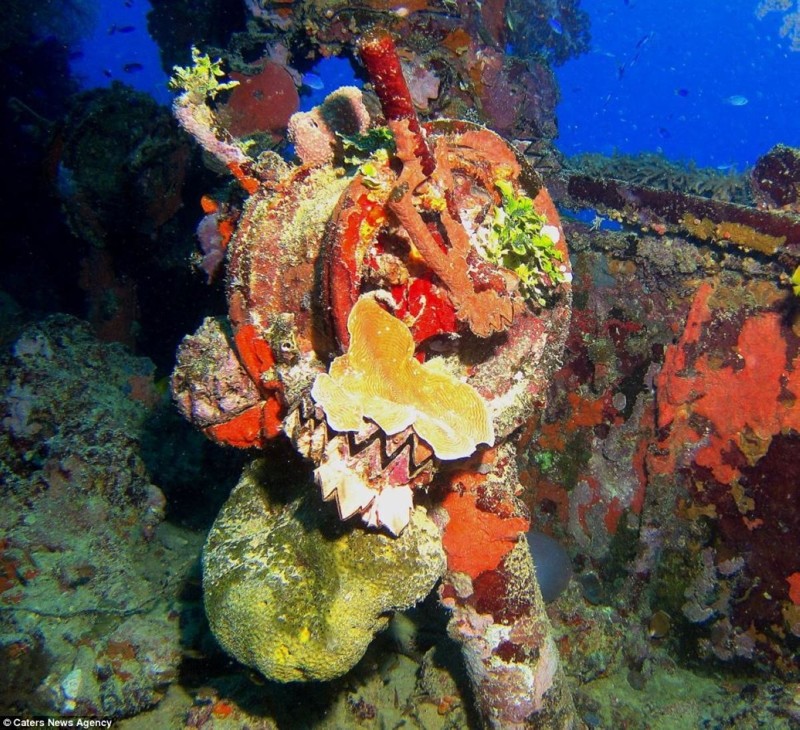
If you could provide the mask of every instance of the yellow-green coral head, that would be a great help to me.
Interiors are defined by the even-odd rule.
[[[410,426],[431,447],[438,458],[446,460],[470,456],[481,442],[492,446],[494,439],[493,424],[485,401],[475,389],[446,370],[440,358],[421,364],[414,358],[414,343],[410,330],[403,322],[388,312],[370,295],[357,300],[348,318],[348,328],[351,338],[349,352],[333,360],[328,374],[319,374],[310,394],[322,408],[330,427],[337,431],[358,431],[363,427],[365,418],[373,421],[390,436]]]

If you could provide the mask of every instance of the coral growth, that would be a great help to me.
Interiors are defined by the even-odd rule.
[[[704,646],[722,660],[740,656],[772,662],[785,673],[798,670],[791,657],[792,639],[786,644],[783,631],[795,632],[786,610],[793,602],[789,577],[800,569],[795,542],[800,518],[790,495],[797,478],[795,460],[791,455],[800,437],[800,419],[796,405],[800,392],[800,355],[795,334],[787,327],[780,314],[769,306],[779,292],[766,290],[766,303],[753,312],[739,310],[733,318],[727,310],[728,293],[707,283],[697,290],[681,340],[666,351],[664,367],[656,380],[659,425],[665,434],[648,464],[653,474],[687,473],[691,503],[684,508],[689,519],[707,519],[716,527],[716,549],[708,553],[704,584],[696,577],[693,600],[683,608],[688,619],[714,627]]]
[[[250,174],[254,161],[246,154],[244,145],[226,129],[210,105],[219,93],[233,89],[238,83],[234,81],[222,82],[218,80],[225,75],[221,68],[221,59],[211,60],[207,54],[202,54],[193,46],[192,51],[192,66],[176,67],[169,87],[179,93],[173,103],[173,114],[183,128],[213,157],[230,170],[248,192],[254,192],[259,182]]]
[[[714,168],[700,168],[692,161],[685,163],[671,161],[661,154],[644,152],[636,155],[627,155],[616,153],[611,156],[589,153],[574,156],[568,160],[568,166],[571,171],[600,178],[611,178],[635,184],[682,192],[729,202],[744,204],[751,202],[751,194],[746,176],[737,173],[733,170],[721,171]]]
[[[793,406],[800,396],[800,361],[794,362],[782,330],[780,314],[773,312],[762,312],[746,318],[740,326],[735,345],[721,363],[714,355],[697,351],[701,336],[714,318],[708,303],[714,291],[710,285],[704,285],[697,292],[682,340],[666,352],[664,367],[655,382],[659,390],[658,409],[659,428],[669,427],[682,441],[698,444],[694,457],[695,463],[708,469],[720,483],[731,484],[740,476],[743,463],[755,465],[768,450],[773,436],[792,430],[800,432],[800,412]],[[689,412],[701,418],[710,430],[706,435],[689,425]]]
[[[322,407],[329,425],[336,431],[360,431],[364,426],[364,418],[373,421],[388,435],[393,435],[411,426],[440,459],[458,459],[471,455],[480,443],[493,445],[494,434],[486,403],[476,390],[448,372],[440,360],[430,360],[422,365],[414,359],[414,343],[411,333],[402,322],[387,312],[372,297],[362,297],[352,309],[349,318],[350,346],[347,353],[333,361],[327,373],[318,375],[311,391],[312,398]]]
[[[409,607],[426,596],[444,569],[444,556],[436,527],[421,509],[415,510],[408,528],[397,538],[360,530],[339,530],[329,515],[314,506],[313,490],[296,474],[297,483],[290,483],[265,461],[257,461],[248,468],[212,527],[204,552],[204,589],[206,609],[213,631],[223,647],[244,664],[257,668],[267,677],[281,682],[328,680],[346,673],[361,657],[375,634],[387,625],[389,612]],[[281,494],[288,489],[291,501]]]
[[[291,116],[288,125],[289,140],[294,144],[296,153],[303,163],[316,167],[332,163],[337,153],[342,149],[343,139],[366,133],[371,121],[362,99],[361,91],[355,87],[341,87],[326,97],[322,105],[308,112],[299,112]]]
[[[274,135],[275,139],[280,139],[288,125],[289,119],[299,108],[299,96],[293,79],[286,68],[269,60],[263,60],[256,73],[249,75],[234,72],[229,76],[235,84],[226,103],[217,108],[217,113],[221,122],[234,137],[240,138],[259,133],[266,133]]]
[[[585,51],[588,45],[588,15],[578,9],[575,2],[537,3],[494,0],[478,4],[437,0],[397,3],[378,1],[359,2],[299,0],[290,4],[253,1],[247,6],[260,32],[272,37],[300,39],[315,57],[333,56],[362,42],[367,28],[379,28],[402,40],[400,52],[404,72],[411,88],[412,107],[427,114],[480,122],[501,133],[526,140],[541,136],[551,140],[556,134],[555,109],[558,94],[555,79],[549,67],[550,60],[558,62]]]
[[[498,728],[520,728],[534,719],[545,727],[568,727],[575,721],[571,698],[565,693],[560,662],[524,535],[530,523],[523,507],[513,493],[518,482],[510,456],[512,447],[507,442],[485,461],[488,474],[455,474],[450,483],[451,489],[439,507],[448,519],[442,539],[447,553],[448,568],[439,590],[442,603],[453,612],[447,630],[461,645],[476,700],[487,725]],[[481,549],[475,550],[477,535]]]
[[[761,0],[757,6],[755,13],[757,18],[761,19],[771,12],[778,12],[783,13],[783,19],[779,31],[780,37],[787,38],[790,42],[790,49],[794,51],[800,51],[800,5],[792,0]]]
[[[491,724],[519,723],[532,714],[567,720],[574,715],[523,535],[529,523],[517,498],[512,444],[506,443],[494,466],[490,487],[466,498],[446,497],[436,519],[447,524],[445,542],[414,504],[445,461],[471,457],[480,444],[493,444],[499,427],[505,439],[542,399],[569,316],[569,265],[557,211],[537,175],[508,143],[482,127],[449,120],[421,126],[390,35],[374,30],[363,39],[359,49],[379,98],[390,136],[359,121],[360,96],[350,91],[331,94],[318,110],[291,119],[290,130],[304,164],[254,184],[228,249],[228,331],[215,319],[182,343],[172,389],[181,409],[215,440],[233,445],[262,447],[281,430],[311,463],[324,500],[335,501],[342,521],[358,514],[372,532],[340,527],[328,512],[312,507],[313,494],[288,504],[272,504],[258,483],[267,463],[250,469],[224,509],[207,543],[204,564],[206,603],[213,630],[225,648],[246,663],[281,681],[330,678],[348,670],[363,652],[386,612],[420,601],[440,574],[445,550],[451,549],[445,605],[453,610],[451,625],[472,669],[481,712]],[[486,550],[481,570],[459,571],[477,534]],[[538,254],[508,270],[512,250],[521,258],[532,246]],[[484,614],[477,634],[465,629],[477,610]],[[481,245],[497,237],[494,263]],[[535,308],[521,296],[520,285],[536,293]],[[300,622],[285,622],[289,607]],[[466,588],[473,575],[476,579],[471,599]],[[263,162],[248,169],[261,177]],[[519,630],[507,628],[513,614]]]
[[[617,220],[624,220],[658,233],[677,232],[694,237],[702,241],[712,241],[722,246],[736,246],[746,251],[755,250],[771,255],[779,254],[800,239],[800,224],[795,217],[747,206],[733,204],[676,191],[662,190],[648,186],[630,185],[617,180],[591,177],[577,174],[569,176],[567,189],[571,204],[580,207],[590,206]]]
[[[547,293],[568,279],[567,268],[562,259],[562,253],[557,247],[560,235],[559,228],[546,225],[546,218],[536,212],[533,201],[525,196],[515,195],[510,184],[499,179],[496,184],[502,195],[502,204],[496,208],[494,220],[486,244],[486,252],[490,261],[496,262],[513,271],[520,278],[520,287],[525,296],[543,306],[547,303]]]
[[[392,36],[384,30],[374,29],[364,36],[358,46],[360,56],[369,74],[386,120],[392,128],[405,122],[408,132],[414,138],[411,147],[413,157],[420,162],[422,172],[427,176],[433,172],[435,165],[431,152],[424,138],[410,92],[407,85]]]
[[[781,209],[796,213],[800,212],[800,150],[784,145],[777,145],[758,159],[750,175],[754,200],[759,207],[767,209]]]
[[[484,491],[481,487],[486,477],[466,473],[454,476],[451,482],[459,487],[448,493],[442,502],[442,506],[449,516],[449,521],[443,533],[443,541],[447,555],[449,571],[464,573],[474,579],[485,572],[497,569],[501,561],[511,550],[518,541],[520,534],[528,530],[530,523],[526,517],[514,514],[514,508],[509,504],[500,510],[494,504],[491,510],[481,508]],[[480,543],[481,549],[475,550],[476,541]]]
[[[3,614],[2,662],[17,692],[13,698],[2,692],[5,712],[117,717],[135,714],[159,702],[167,685],[176,678],[181,657],[179,623],[171,608],[198,546],[196,539],[162,523],[166,498],[152,482],[141,456],[144,426],[159,398],[154,388],[152,362],[126,354],[120,346],[97,343],[86,324],[60,314],[23,330],[13,346],[13,354],[4,355],[0,369],[0,447],[5,507],[0,518],[0,604]],[[7,642],[13,636],[16,649]]]

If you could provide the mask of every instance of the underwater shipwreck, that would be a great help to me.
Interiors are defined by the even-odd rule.
[[[743,175],[678,165],[656,155],[563,157],[555,147],[557,85],[550,66],[587,49],[589,20],[573,1],[561,3],[557,27],[528,2],[248,2],[242,11],[247,27],[200,44],[156,2],[150,27],[172,72],[172,115],[122,85],[79,95],[58,129],[58,201],[74,238],[86,313],[37,316],[3,296],[0,446],[5,501],[0,542],[0,671],[5,715],[114,718],[116,727],[267,728],[536,728],[797,727],[800,712],[800,150],[778,144]],[[309,58],[349,57],[364,83],[331,88],[316,108],[297,111]]]

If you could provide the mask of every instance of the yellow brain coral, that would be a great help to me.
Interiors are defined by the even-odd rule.
[[[312,397],[324,410],[328,424],[336,431],[359,431],[364,425],[364,419],[372,420],[390,436],[410,426],[429,444],[439,459],[454,459],[470,456],[480,443],[494,444],[494,431],[486,402],[472,386],[462,382],[445,369],[440,358],[421,364],[414,358],[414,342],[409,329],[404,323],[383,309],[372,296],[364,296],[354,305],[348,320],[351,343],[348,352],[333,361],[328,373],[317,376],[311,392]]]

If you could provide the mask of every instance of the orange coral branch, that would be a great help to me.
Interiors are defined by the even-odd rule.
[[[395,130],[398,155],[405,164],[388,202],[388,207],[408,234],[429,267],[439,278],[447,289],[459,320],[466,322],[472,331],[480,337],[487,337],[508,328],[513,318],[513,306],[510,298],[502,296],[491,288],[476,293],[467,262],[467,255],[471,246],[468,236],[461,223],[455,219],[447,208],[438,213],[446,237],[444,250],[434,237],[414,204],[413,193],[428,179],[431,185],[446,190],[446,186],[440,178],[450,177],[450,171],[441,168],[447,164],[441,158],[431,178],[426,178],[413,150],[414,139],[407,129],[398,125]]]
[[[247,173],[243,168],[241,163],[234,161],[227,164],[230,171],[246,192],[251,195],[255,193],[258,189],[260,184],[258,179]]]
[[[382,110],[393,131],[404,122],[413,138],[413,153],[425,175],[430,175],[433,171],[435,163],[422,131],[392,38],[387,31],[379,29],[373,29],[367,32],[359,44],[359,51],[381,105]]]

